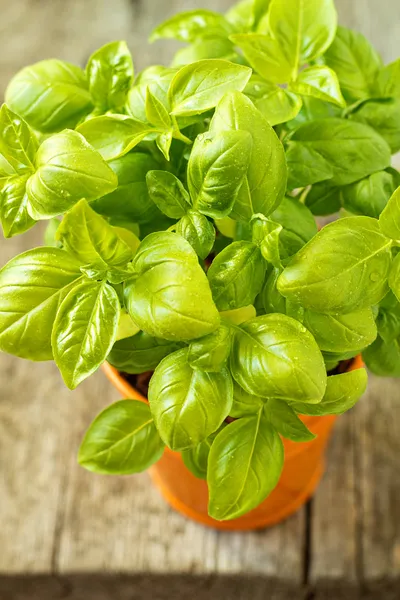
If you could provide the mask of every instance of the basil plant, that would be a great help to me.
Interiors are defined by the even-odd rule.
[[[5,238],[24,233],[41,220],[47,221],[45,245],[16,256],[0,270],[0,350],[33,361],[55,360],[67,386],[73,389],[107,361],[128,377],[152,371],[147,404],[127,399],[108,406],[92,423],[79,450],[79,462],[90,471],[126,475],[146,469],[160,458],[166,446],[182,454],[185,464],[197,477],[207,479],[210,495],[209,514],[216,519],[233,519],[256,507],[277,485],[285,458],[282,438],[303,443],[315,438],[301,417],[340,414],[352,407],[366,389],[366,369],[346,372],[346,362],[362,352],[368,367],[376,374],[400,376],[400,175],[391,165],[391,156],[400,149],[400,59],[386,66],[363,35],[338,26],[333,0],[243,0],[225,15],[200,9],[175,16],[156,28],[151,39],[173,38],[186,43],[169,66],[152,66],[135,75],[131,56],[125,42],[111,42],[94,53],[84,69],[56,59],[45,60],[23,69],[10,82],[0,114],[0,218]],[[315,216],[339,213],[340,217],[318,231]]]

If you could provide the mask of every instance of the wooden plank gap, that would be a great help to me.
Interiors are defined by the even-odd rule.
[[[364,556],[363,540],[364,532],[363,520],[364,508],[364,502],[362,486],[363,483],[361,475],[363,466],[360,451],[360,445],[356,443],[357,437],[357,423],[360,424],[360,420],[357,411],[355,410],[349,413],[348,417],[350,421],[352,440],[353,438],[352,449],[352,453],[354,477],[354,532],[355,554],[354,558],[356,581],[363,592],[365,579]]]

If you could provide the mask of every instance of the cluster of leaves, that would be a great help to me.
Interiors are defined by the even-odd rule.
[[[160,458],[165,446],[180,453],[191,472],[209,481],[211,515],[219,520],[237,517],[257,506],[278,483],[284,460],[282,438],[302,442],[314,439],[301,416],[340,414],[352,407],[366,389],[365,369],[330,376],[337,364],[362,352],[368,365],[375,373],[400,376],[400,175],[391,165],[391,154],[400,149],[400,61],[385,66],[363,35],[338,27],[333,0],[245,0],[224,15],[201,9],[177,15],[156,29],[152,38],[175,38],[190,44],[178,52],[172,67],[153,66],[134,76],[132,59],[124,42],[112,42],[94,53],[84,70],[59,60],[46,60],[24,69],[10,83],[0,115],[0,219],[6,238],[26,231],[38,221],[48,220],[44,246],[16,256],[0,272],[0,350],[34,361],[55,360],[67,385],[73,389],[107,360],[121,371],[132,375],[154,370],[149,387],[149,405],[127,399],[109,406],[92,423],[80,448],[79,460],[88,470],[125,475],[145,469]],[[345,214],[318,232],[314,215],[331,215],[341,209]]]

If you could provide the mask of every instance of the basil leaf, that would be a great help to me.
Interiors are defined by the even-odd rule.
[[[71,389],[75,389],[80,383],[94,372],[106,359],[115,341],[117,333],[120,311],[120,304],[116,291],[109,285],[103,282],[90,282],[86,281],[73,288],[63,300],[57,313],[52,332],[52,346],[55,361],[67,386]]]
[[[316,416],[320,416],[336,414],[342,414],[352,408],[364,393],[366,389],[368,379],[366,370],[362,368],[356,370],[328,377],[326,391],[322,401],[318,404],[311,405],[302,403],[292,403],[291,406],[297,413],[307,415]]]
[[[188,185],[194,207],[204,214],[216,218],[221,218],[229,215],[237,198],[247,172],[251,156],[253,141],[249,132],[232,130],[199,135],[195,141],[188,165]]]
[[[379,224],[382,231],[386,236],[395,240],[400,240],[400,186],[393,193],[379,218]]]
[[[279,252],[283,260],[297,253],[301,247],[317,234],[318,230],[315,220],[309,209],[296,199],[288,197],[284,197],[278,208],[270,215],[270,219],[277,223],[281,224],[283,228],[279,235]]]
[[[262,255],[266,261],[270,263],[275,267],[280,268],[281,266],[281,260],[279,246],[279,240],[282,229],[282,225],[265,218],[259,218],[263,215],[253,217],[252,221],[253,227],[253,242],[259,245],[261,250]],[[261,239],[257,240],[259,234]]]
[[[277,40],[267,36],[256,33],[248,33],[240,34],[230,35],[230,40],[242,50],[245,57],[252,68],[262,77],[273,83],[282,84],[287,82],[292,78],[293,70],[290,61],[283,51]]]
[[[159,168],[159,164],[149,155],[141,152],[132,152],[112,161],[109,164],[118,179],[118,187],[112,192],[92,202],[91,207],[97,212],[105,216],[127,221],[131,223],[147,223],[162,215],[149,195],[146,180],[146,176],[149,171]]]
[[[266,402],[264,410],[265,416],[275,430],[284,438],[297,442],[306,442],[311,441],[316,438],[316,437],[298,417],[292,407],[285,402],[280,400],[271,399]]]
[[[30,128],[26,121],[9,109],[6,104],[3,104],[0,110],[0,154],[2,158],[2,163],[7,165],[7,169],[0,168],[0,177],[6,177],[10,175],[24,175],[31,174],[35,169],[35,157],[38,147],[38,142],[34,133]]]
[[[254,213],[261,213],[267,216],[279,205],[285,192],[286,184],[286,163],[283,147],[276,134],[261,114],[247,97],[242,94],[235,92],[225,96],[219,104],[211,121],[210,130],[211,135],[215,135],[220,132],[236,130],[247,131],[253,137],[253,145],[247,175],[241,188],[232,212],[231,217],[248,221]]]
[[[160,459],[163,452],[164,446],[157,432],[148,406],[142,402],[134,400],[122,400],[111,405],[101,412],[92,423],[86,433],[79,450],[78,459],[79,464],[90,471],[103,474],[124,475],[140,472],[145,470]]]
[[[400,98],[369,100],[363,103],[355,110],[349,114],[349,119],[368,125],[381,135],[383,139],[387,142],[392,152],[395,153],[400,150],[400,133],[399,129],[400,115]]]
[[[60,247],[59,243],[56,239],[56,233],[59,226],[60,222],[57,218],[53,218],[48,221],[43,237],[44,241],[44,246]]]
[[[117,179],[114,173],[101,157],[85,140],[81,135],[74,131],[67,130],[47,138],[40,146],[36,156],[36,171],[27,182],[27,192],[29,200],[28,209],[31,216],[36,219],[45,219],[62,214],[83,198],[90,201],[114,190],[117,186]]]
[[[230,424],[219,433],[211,447],[208,464],[208,485],[210,496],[208,509],[209,515],[218,520],[237,518],[260,504],[277,485],[282,471],[284,459],[284,451],[282,441],[277,433],[268,422],[262,410],[258,414],[238,420]]]
[[[341,117],[343,110],[336,105],[310,96],[304,96],[302,99],[302,107],[297,116],[286,124],[287,129],[292,132],[300,126],[311,121],[335,117]]]
[[[107,358],[108,362],[121,372],[132,374],[138,374],[154,370],[163,358],[174,352],[180,348],[181,344],[153,337],[142,331],[131,337],[123,339],[116,342]]]
[[[200,339],[192,341],[188,350],[188,361],[191,367],[200,369],[209,372],[220,372],[227,360],[230,352],[231,344],[231,331],[228,325],[221,323],[220,327],[214,332]]]
[[[108,110],[121,110],[124,106],[127,94],[132,84],[134,72],[131,55],[125,41],[115,41],[107,44],[92,54],[86,67],[86,74],[93,103],[97,110],[104,112]]]
[[[188,242],[176,234],[168,232],[150,234],[142,242],[135,256],[133,264],[138,277],[125,283],[125,300],[128,311],[134,321],[140,328],[151,335],[173,341],[185,341],[206,335],[214,331],[219,326],[219,316],[213,301],[206,276],[198,262],[198,257]]]
[[[396,59],[396,60],[382,68],[379,72],[377,79],[376,84],[378,88],[378,95],[384,97],[400,97],[400,59]]]
[[[324,58],[324,62],[332,69],[336,72],[345,99],[350,103],[365,98],[373,96],[376,89],[376,80],[378,73],[382,66],[382,61],[378,54],[365,37],[360,33],[338,26],[336,36],[332,43],[325,53]]]
[[[140,143],[143,139],[157,130],[151,125],[142,123],[124,115],[109,115],[96,117],[86,121],[79,126],[77,130],[100,154],[107,161],[112,160],[124,155]]]
[[[181,455],[184,463],[191,473],[195,475],[198,479],[207,479],[208,461],[211,446],[219,430],[213,433],[213,434],[196,446],[182,451]],[[223,423],[221,427],[225,427]]]
[[[269,31],[273,38],[277,40],[291,65],[293,69],[293,74],[297,73],[299,66],[315,59],[326,51],[332,43],[336,32],[337,16],[333,0],[309,0],[305,3],[301,0],[272,0],[269,8],[268,17]]]
[[[81,200],[66,214],[57,231],[57,238],[68,252],[72,254],[84,265],[96,266],[100,268],[125,266],[132,259],[133,253],[131,249],[117,234],[114,228],[105,221],[102,217],[92,210],[85,200]]]
[[[251,76],[251,70],[247,67],[228,62],[220,59],[210,59],[199,61],[181,68],[172,80],[168,94],[173,116],[187,116],[199,114],[215,107],[224,95],[229,92],[243,90]]]
[[[389,284],[391,289],[394,293],[398,301],[400,298],[400,257],[398,253],[393,261],[391,270],[389,276]]]
[[[35,248],[15,257],[0,270],[0,349],[7,353],[27,359],[39,361],[52,359],[51,338],[51,330],[59,305],[71,288],[75,286],[81,276],[80,265],[75,259],[59,248]]]
[[[250,305],[237,309],[220,312],[221,318],[227,322],[235,325],[239,325],[244,322],[256,316],[256,311],[254,305]]]
[[[289,84],[289,90],[298,94],[306,96],[311,96],[335,104],[343,108],[346,104],[341,92],[339,82],[336,74],[329,67],[316,65],[305,69],[299,73],[297,79]]]
[[[354,214],[363,215],[378,218],[386,206],[389,199],[395,190],[395,183],[392,174],[386,171],[379,171],[369,176],[344,188],[340,191],[343,202],[343,207]]]
[[[146,117],[149,122],[156,127],[162,129],[171,127],[172,122],[169,114],[163,103],[154,96],[151,92],[149,88],[147,88],[146,95],[146,102],[145,107],[146,113]]]
[[[177,219],[184,216],[190,207],[190,198],[188,193],[179,179],[170,172],[158,170],[152,170],[147,173],[146,178],[147,185],[150,197],[160,210],[170,218]]]
[[[262,305],[266,313],[277,313],[286,314],[286,299],[280,293],[277,288],[277,281],[283,269],[274,268],[268,275],[261,293],[261,299]]]
[[[221,14],[210,10],[201,9],[182,12],[165,21],[154,29],[150,37],[151,42],[160,39],[175,39],[184,42],[195,42],[197,38],[206,35],[207,37],[211,33],[217,33],[223,35],[227,35],[231,29],[230,25]]]
[[[266,401],[266,399],[247,392],[233,380],[233,403],[230,412],[230,416],[234,418],[240,418],[258,413]]]
[[[398,337],[389,343],[385,342],[379,335],[375,342],[363,351],[362,356],[368,369],[376,375],[388,377],[400,377],[400,341]]]
[[[204,215],[197,211],[189,210],[178,222],[176,226],[176,232],[187,240],[200,258],[205,259],[210,253],[214,245],[215,239],[215,229],[213,225]]]
[[[321,157],[323,166],[327,163],[326,175],[317,179],[313,177],[303,177],[297,186],[303,186],[321,181],[329,178],[329,167],[332,171],[330,182],[334,185],[346,185],[358,180],[372,173],[390,167],[391,157],[390,148],[380,135],[366,125],[342,119],[322,119],[302,125],[292,134],[288,143],[287,161],[291,169],[291,163],[303,161],[300,172],[308,171],[312,173],[315,168],[315,160]],[[311,152],[308,158],[305,154],[296,157],[294,162],[292,152],[299,146]],[[359,159],[354,161],[354,152],[359,155]],[[295,176],[291,175],[295,182]]]
[[[231,244],[222,250],[214,259],[208,271],[207,275],[213,298],[218,310],[223,311],[239,308],[252,304],[255,298],[261,290],[267,265],[258,246],[252,242],[240,241]]]
[[[322,216],[330,215],[339,212],[342,206],[343,190],[347,188],[340,188],[331,184],[330,184],[329,180],[314,184],[305,197],[305,204],[309,209],[313,215]],[[356,187],[359,184],[355,183]],[[361,214],[365,214],[363,211]]]
[[[165,444],[173,450],[181,450],[196,446],[219,428],[222,423],[229,413],[232,403],[232,382],[228,370],[224,368],[218,373],[209,373],[196,369],[192,369],[187,360],[188,349],[182,349],[163,359],[154,372],[149,387],[149,399],[151,411],[158,431]]]
[[[270,82],[266,81],[261,77],[253,74],[243,92],[249,97],[271,126],[286,122],[296,117],[300,110],[302,105],[301,98],[294,94]]]
[[[237,58],[232,42],[228,39],[217,35],[206,33],[203,37],[198,39],[189,46],[181,49],[176,53],[171,64],[175,67],[179,67],[201,60],[215,58],[233,61],[234,63]]]
[[[151,92],[152,96],[156,97],[159,102],[165,107],[169,107],[168,98],[168,89],[173,78],[177,72],[177,68],[169,68],[161,66],[154,66],[146,69],[139,74],[135,82],[128,95],[126,109],[129,115],[134,119],[143,123],[148,123],[146,112],[146,104],[147,88]]]
[[[322,351],[335,352],[341,353],[351,351],[358,351],[372,343],[376,339],[377,333],[376,325],[371,308],[366,308],[358,311],[345,314],[337,314],[329,315],[307,310],[304,313],[304,325],[313,335],[319,347]]]
[[[26,185],[29,178],[29,174],[27,175],[9,177],[4,184],[0,192],[0,220],[3,230],[4,237],[8,238],[26,231],[32,227],[37,222],[29,216],[28,207],[28,197],[26,193]]]
[[[19,71],[10,82],[6,91],[6,102],[10,108],[23,118],[35,129],[44,133],[56,132],[64,128],[74,128],[80,120],[92,110],[92,103],[84,72],[78,67],[67,62],[53,59],[38,62]]]
[[[254,0],[241,0],[235,4],[225,13],[225,17],[229,23],[231,23],[236,31],[247,31],[251,29],[254,23]]]
[[[379,312],[376,321],[376,323],[379,335],[383,340],[387,344],[400,337],[400,304],[395,296],[392,292],[389,292],[379,306]]]
[[[278,280],[278,290],[287,298],[315,311],[329,314],[346,313],[369,307],[379,302],[388,291],[387,280],[391,264],[391,241],[381,233],[377,221],[369,217],[349,217],[331,223],[322,229],[307,245],[302,248],[285,269]],[[347,247],[350,251],[344,251]]]
[[[248,392],[259,396],[289,401],[298,400],[309,403],[319,402],[324,395],[326,383],[326,373],[322,356],[313,336],[297,321],[282,314],[267,314],[248,321],[236,330],[230,357],[230,367],[236,382]]]

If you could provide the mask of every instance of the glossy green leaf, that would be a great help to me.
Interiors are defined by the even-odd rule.
[[[116,41],[107,44],[92,54],[86,66],[86,74],[93,103],[97,110],[104,112],[108,110],[121,110],[124,106],[127,94],[132,84],[134,73],[132,59],[128,48],[126,42],[122,41]]]
[[[32,227],[36,222],[30,215],[28,211],[28,196],[26,192],[26,185],[30,174],[26,175],[9,177],[3,185],[0,192],[0,220],[3,230],[4,237],[8,238],[26,231]]]
[[[400,240],[400,187],[398,187],[391,196],[386,206],[379,217],[379,224],[382,231],[385,235],[394,240]]]
[[[389,343],[385,342],[379,335],[375,342],[366,349],[363,352],[362,356],[369,370],[376,375],[390,377],[400,377],[400,339],[398,338],[393,340]]]
[[[354,214],[363,215],[378,218],[386,206],[396,187],[393,176],[389,171],[379,171],[363,179],[348,186],[345,186],[341,191],[341,196],[343,203],[343,207]]]
[[[215,257],[208,271],[207,275],[214,301],[219,310],[224,311],[240,308],[252,304],[255,298],[260,291],[262,286],[267,265],[258,246],[252,242],[240,241],[229,245]]]
[[[67,386],[71,389],[75,389],[80,383],[94,372],[106,359],[115,341],[117,333],[120,310],[120,304],[116,291],[109,285],[103,282],[97,282],[85,281],[71,290],[62,302],[55,319],[52,332],[52,344],[54,359],[60,371]]]
[[[345,99],[350,102],[373,96],[376,88],[375,83],[378,73],[382,66],[382,61],[378,54],[365,37],[360,33],[338,26],[335,38],[330,46],[325,53],[324,60],[327,65],[336,72]]]
[[[249,97],[271,126],[286,122],[296,117],[300,110],[302,105],[302,101],[300,97],[277,85],[267,81],[257,75],[253,75],[243,92]]]
[[[230,359],[231,372],[237,383],[248,392],[259,396],[290,401],[297,400],[309,403],[316,403],[320,401],[325,391],[326,381],[326,373],[322,356],[313,336],[297,321],[282,314],[267,314],[248,321],[239,327],[235,333]]]
[[[208,464],[208,460],[211,446],[218,432],[217,431],[195,447],[184,450],[181,454],[183,461],[188,470],[198,478],[204,480],[207,478]]]
[[[122,339],[116,342],[107,358],[108,362],[121,372],[132,374],[139,374],[148,371],[153,371],[163,358],[174,352],[180,348],[181,344],[172,342],[159,338],[155,338],[144,332],[140,331],[133,336],[128,338]]]
[[[131,249],[117,234],[114,228],[92,209],[85,200],[81,200],[66,214],[57,231],[57,238],[68,252],[72,254],[84,265],[96,266],[100,268],[125,266],[133,257],[133,253]]]
[[[312,186],[305,198],[305,204],[313,215],[322,216],[330,215],[340,211],[342,206],[343,190],[347,188],[340,188],[331,184],[330,184],[329,180],[317,183]],[[358,182],[353,185],[357,186]],[[349,188],[354,184],[350,184]]]
[[[396,60],[389,64],[384,67],[379,71],[377,79],[376,84],[378,88],[378,95],[382,97],[400,97],[400,59],[396,59]]]
[[[217,373],[206,372],[198,369],[192,369],[188,362],[188,349],[182,349],[163,359],[156,369],[150,382],[149,389],[149,399],[151,411],[158,431],[161,437],[168,447],[174,450],[181,450],[196,446],[219,428],[229,412],[232,404],[232,380],[226,367]]]
[[[189,347],[188,354],[188,361],[191,367],[200,369],[209,372],[219,372],[225,364],[229,356],[231,345],[231,329],[226,323],[221,323],[220,327],[214,332],[200,339],[192,341]]]
[[[44,234],[44,246],[49,246],[60,247],[59,243],[56,239],[56,233],[59,226],[60,222],[57,218],[53,218],[48,221]]]
[[[392,292],[389,292],[380,304],[378,315],[376,319],[376,324],[379,335],[387,345],[389,344],[394,340],[400,337],[400,304],[395,296]]]
[[[31,216],[36,219],[45,219],[62,214],[83,198],[90,201],[114,190],[117,186],[117,178],[111,169],[100,156],[85,140],[80,134],[74,131],[67,130],[47,138],[40,146],[36,156],[36,171],[27,182],[27,192],[29,200],[28,209]]]
[[[179,179],[173,174],[166,171],[154,170],[146,172],[146,180],[148,189],[151,200],[157,205],[160,210],[170,218],[177,219],[184,216],[190,208],[190,198],[188,193]]]
[[[189,46],[180,49],[175,55],[171,64],[175,67],[180,67],[194,62],[200,60],[215,58],[234,61],[237,59],[233,43],[227,38],[212,34],[206,33],[203,38],[199,38]]]
[[[369,217],[350,217],[338,220],[326,226],[305,246],[301,249],[281,275],[278,282],[278,289],[285,297],[297,302],[312,310],[329,314],[344,313],[360,310],[378,303],[388,291],[387,280],[391,264],[391,241],[382,234],[377,221]]]
[[[301,420],[297,415],[293,408],[286,402],[274,399],[269,399],[265,405],[264,412],[266,417],[276,431],[283,437],[295,442],[305,442],[312,441],[316,437]]]
[[[208,484],[210,496],[208,510],[211,517],[220,520],[237,518],[260,504],[276,486],[279,480],[283,466],[284,458],[283,444],[278,434],[268,422],[262,410],[258,414],[241,419],[230,424],[220,432],[214,441],[209,455]]]
[[[80,263],[63,250],[56,248],[35,248],[15,257],[0,270],[0,349],[11,354],[32,360],[40,361],[52,359],[51,338],[51,329],[59,306],[65,296],[76,284],[82,275],[80,271]]]
[[[311,96],[329,102],[331,102],[343,108],[346,104],[341,92],[338,79],[334,71],[328,67],[323,65],[315,65],[307,68],[300,72],[296,80],[289,84],[289,90],[298,94],[306,96]]]
[[[333,168],[326,158],[316,150],[309,145],[289,142],[288,149],[286,153],[286,157],[288,170],[288,182],[287,186],[289,190],[305,187],[321,182],[332,179],[334,172]]]
[[[322,401],[318,404],[311,405],[303,403],[292,403],[291,406],[297,413],[306,415],[319,416],[338,414],[342,414],[354,406],[366,390],[368,378],[366,370],[362,368],[348,372],[328,377],[326,391]]]
[[[187,240],[201,259],[204,259],[208,257],[214,245],[215,239],[215,229],[213,225],[204,215],[197,211],[193,210],[189,210],[178,222],[176,226],[176,232]]]
[[[251,70],[247,67],[228,62],[220,59],[210,59],[201,61],[182,67],[174,77],[171,83],[168,94],[172,112],[176,116],[187,116],[200,114],[214,108],[226,93],[236,91],[243,91],[251,75]]]
[[[3,104],[0,110],[0,154],[2,158],[0,170],[0,178],[10,176],[30,174],[35,171],[35,157],[38,147],[38,142],[36,136],[29,126],[26,121],[9,109],[6,104]]]
[[[283,269],[278,268],[274,268],[268,275],[259,298],[266,313],[279,313],[286,314],[286,298],[277,290],[277,281]]]
[[[134,119],[143,123],[148,123],[146,112],[146,102],[147,90],[148,88],[153,96],[166,107],[168,107],[168,89],[173,78],[177,72],[177,68],[169,68],[162,66],[153,66],[146,69],[139,74],[135,82],[128,95],[126,109],[129,115]]]
[[[164,446],[156,429],[148,405],[136,400],[123,400],[112,404],[100,413],[92,423],[86,433],[79,450],[78,459],[79,464],[90,471],[103,474],[126,475],[143,471],[159,460],[164,450]]]
[[[204,214],[216,218],[221,218],[229,215],[241,189],[249,166],[253,143],[251,134],[246,131],[233,130],[199,135],[196,140],[188,164],[188,184],[194,207]]]
[[[287,129],[291,132],[300,126],[310,121],[334,117],[342,117],[343,109],[336,105],[316,98],[311,96],[304,96],[302,99],[302,108],[296,117],[286,124]]]
[[[289,257],[297,253],[301,247],[317,234],[318,229],[314,218],[309,209],[297,199],[289,197],[285,197],[279,206],[270,216],[271,220],[282,225],[282,230],[279,235],[279,252],[282,259]]]
[[[246,31],[251,29],[253,25],[254,21],[254,14],[253,10],[254,6],[254,0],[240,0],[236,3],[225,13],[226,20],[234,27],[235,31]]]
[[[227,322],[235,325],[239,325],[244,322],[256,316],[256,311],[254,305],[250,305],[236,309],[225,311],[220,312],[221,319],[227,321]]]
[[[281,261],[279,245],[280,235],[282,231],[282,225],[264,217],[261,215],[255,215],[252,220],[252,228],[253,242],[259,245],[263,258],[275,267],[281,267]]]
[[[160,39],[175,39],[184,42],[194,42],[197,38],[208,35],[211,33],[218,33],[222,35],[227,35],[231,29],[229,24],[221,14],[210,10],[200,9],[187,11],[175,15],[158,26],[154,29],[150,37],[150,41],[154,41]]]
[[[147,88],[146,95],[146,102],[145,107],[147,120],[153,125],[158,128],[163,129],[171,127],[172,122],[168,111],[163,104],[156,96],[152,94],[150,88]]]
[[[264,406],[266,399],[247,392],[233,380],[233,403],[230,412],[230,416],[234,418],[239,418],[256,414]]]
[[[388,98],[390,99],[369,100],[364,102],[355,110],[349,114],[349,119],[368,125],[381,135],[383,139],[387,142],[393,154],[400,150],[400,130],[399,126],[400,120],[400,98]]]
[[[391,289],[399,302],[400,296],[400,255],[397,254],[393,262],[391,270],[389,276],[389,284]]]
[[[46,133],[55,132],[65,128],[74,128],[84,116],[88,114],[93,108],[90,94],[84,72],[78,66],[59,60],[51,59],[38,62],[19,71],[10,82],[6,91],[6,101],[10,108],[27,121],[33,127],[37,130]]]
[[[280,84],[288,82],[292,78],[293,72],[291,63],[285,55],[282,48],[276,40],[268,36],[256,33],[241,33],[230,36],[230,40],[242,50],[246,59],[254,71],[270,82]]]
[[[206,335],[216,330],[219,324],[219,316],[212,298],[206,276],[198,262],[197,255],[188,242],[179,235],[169,232],[149,234],[141,244],[133,261],[137,278],[125,283],[125,300],[128,311],[140,328],[151,335],[173,341],[185,341]]]
[[[218,105],[210,125],[210,132],[213,136],[222,131],[240,130],[249,132],[253,139],[253,144],[248,171],[233,209],[231,216],[236,219],[249,221],[254,213],[261,213],[267,216],[278,206],[282,199],[286,188],[286,162],[283,147],[275,132],[262,115],[248,98],[237,92],[226,95]]]

